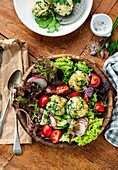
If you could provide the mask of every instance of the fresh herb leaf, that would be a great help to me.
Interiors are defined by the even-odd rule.
[[[50,16],[44,16],[38,17],[35,19],[36,23],[40,26],[39,27],[43,28],[47,28],[49,30],[46,32],[51,33],[52,33],[56,31],[58,32],[58,27],[59,29],[61,20],[57,20],[55,17],[53,12],[51,10],[50,12],[52,16],[48,15]]]
[[[110,43],[108,50],[110,56],[114,54],[117,49],[118,51],[118,37],[115,42]]]
[[[49,17],[39,17],[41,18],[37,17],[35,20],[36,22],[39,26],[39,27],[43,28],[47,28],[50,23],[52,22],[52,17],[48,18]]]

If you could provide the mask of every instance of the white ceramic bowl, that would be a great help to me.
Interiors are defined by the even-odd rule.
[[[110,17],[108,15],[104,14],[94,14],[92,17],[90,25],[91,29],[94,34],[98,36],[102,36],[109,37],[111,35],[112,27],[112,21]],[[96,28],[96,26],[95,26],[98,22],[102,22],[106,25],[104,25],[105,27],[105,31],[103,28],[101,31],[97,31]]]
[[[92,7],[93,1],[94,0],[86,0],[86,6],[83,13],[82,12],[81,16],[72,23],[67,25],[61,25],[58,32],[51,33],[47,33],[47,29],[43,29],[39,27],[37,23],[35,21],[35,16],[33,16],[31,9],[30,3],[34,0],[14,0],[14,6],[17,14],[20,19],[24,25],[28,27],[31,30],[37,33],[42,35],[54,37],[61,36],[68,34],[72,32],[78,28],[84,23],[90,12]]]

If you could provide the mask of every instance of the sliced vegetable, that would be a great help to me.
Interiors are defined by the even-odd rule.
[[[68,127],[68,123],[67,120],[62,119],[61,121],[57,121],[57,123],[55,129],[64,129]]]
[[[104,107],[101,103],[97,102],[95,102],[95,110],[97,111],[104,112],[105,111]]]
[[[36,76],[38,77],[33,77],[29,78],[27,82],[34,82],[39,84],[42,89],[43,89],[47,86],[47,82],[45,78],[42,76]]]
[[[47,95],[43,95],[39,98],[38,103],[40,107],[44,107],[45,105],[49,100],[49,96]]]
[[[80,122],[79,125],[79,129],[75,131],[75,135],[79,137],[79,136],[83,136],[86,130],[86,125],[82,122]]]
[[[85,124],[86,128],[87,129],[89,122],[88,118],[86,117],[78,119],[78,122],[80,122]]]
[[[40,125],[46,125],[48,121],[47,119],[48,115],[47,111],[45,109],[41,120]]]
[[[49,117],[51,121],[51,127],[56,127],[56,120],[54,116],[50,114],[49,113]]]
[[[50,137],[52,133],[52,130],[50,126],[46,125],[44,126],[42,126],[41,129],[42,134],[46,137]]]
[[[56,89],[56,94],[59,95],[64,96],[68,94],[69,92],[69,87],[65,84],[61,85],[59,85]]]
[[[59,130],[54,130],[52,133],[50,139],[51,137],[52,143],[58,143],[60,138],[61,138],[61,131]]]
[[[56,120],[61,121],[63,118],[57,115],[52,115],[54,116]]]
[[[91,78],[90,87],[96,88],[95,87],[99,86],[100,82],[101,82],[99,77],[95,74],[93,73]]]
[[[84,95],[84,99],[86,103],[89,103],[89,99],[87,95],[85,93]]]
[[[70,95],[70,97],[77,97],[75,96],[81,97],[81,93],[77,92],[72,92]]]

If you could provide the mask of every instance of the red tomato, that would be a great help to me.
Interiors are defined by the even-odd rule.
[[[81,97],[81,94],[78,92],[72,92],[70,95],[70,97],[77,97],[75,96]]]
[[[40,107],[44,107],[45,105],[49,100],[49,96],[47,95],[43,95],[39,98],[38,103]]]
[[[65,84],[61,85],[59,85],[56,89],[56,94],[59,95],[65,96],[66,95],[69,93],[69,87]]]
[[[94,87],[93,88],[97,87],[100,83],[100,79],[96,74],[92,74],[90,85],[90,87]]]
[[[84,95],[84,99],[86,103],[89,103],[89,99],[87,95],[85,93]]]
[[[47,87],[46,91],[48,94],[52,94],[56,93],[55,89],[56,91],[56,87],[52,85],[51,85]]]
[[[59,130],[54,130],[51,135],[52,144],[53,143],[58,143],[61,136],[61,131]]]
[[[46,137],[50,137],[52,133],[52,130],[50,126],[46,125],[44,126],[42,126],[41,129],[42,134]]]
[[[95,102],[95,110],[102,112],[106,111],[105,110],[104,107],[101,103],[97,102]]]

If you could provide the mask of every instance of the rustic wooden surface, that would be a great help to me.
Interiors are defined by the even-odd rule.
[[[72,33],[68,35],[62,37],[54,38],[42,36],[35,33],[31,31],[23,25],[17,16],[14,9],[13,1],[1,0],[0,7],[0,39],[4,39],[17,38],[23,39],[27,41],[28,50],[29,54],[29,61],[31,66],[33,60],[38,56],[42,55],[46,56],[58,54],[69,53],[76,55],[84,56],[92,61],[97,63],[102,70],[104,61],[109,57],[105,56],[105,59],[101,59],[100,56],[96,57],[92,57],[89,55],[90,51],[90,47],[92,43],[101,40],[93,34],[90,29],[90,24],[91,16],[95,13],[105,13],[109,15],[114,22],[116,16],[118,13],[118,0],[94,0],[93,7],[91,12],[88,18],[84,24],[78,29]],[[97,140],[83,147],[79,147],[75,149],[65,150],[59,150],[50,148],[40,144],[34,141],[32,145],[23,145],[22,150],[23,152],[21,156],[17,156],[13,155],[13,145],[0,145],[0,169],[12,169],[10,170],[19,169],[33,169],[37,170],[38,169],[42,170],[49,169],[59,170],[66,169],[103,169],[108,170],[106,169],[118,170],[118,154],[117,149],[106,141],[104,137],[104,133],[102,133]],[[112,37],[112,40],[115,40],[118,35],[118,28]]]

